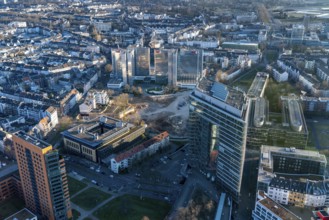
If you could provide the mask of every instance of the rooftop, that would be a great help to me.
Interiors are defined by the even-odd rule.
[[[42,140],[27,134],[28,133],[26,133],[22,131],[19,131],[14,134],[15,135],[20,138],[42,149],[46,148],[50,146],[52,145]]]
[[[27,209],[25,208],[7,218],[4,220],[26,220],[35,218],[36,220],[36,215],[35,215],[30,211]]]
[[[135,128],[133,124],[127,123],[120,120],[104,116],[101,116],[97,118],[86,122],[80,125],[74,127],[63,132],[62,131],[62,135],[66,137],[82,143],[91,148],[96,148],[118,137],[119,136],[130,132],[130,128],[131,129]]]
[[[115,160],[117,163],[123,160],[131,157],[137,153],[142,151],[155,143],[159,142],[165,138],[169,136],[169,133],[165,131],[165,132],[162,133],[154,137],[147,141],[146,141],[139,145],[134,147],[131,149],[125,152],[118,154],[115,158]]]
[[[282,219],[287,220],[300,220],[302,219],[298,217],[288,210],[286,209],[278,203],[266,196],[266,194],[259,192],[260,195],[264,197],[259,201],[258,202],[264,206],[269,210]]]
[[[241,91],[235,88],[229,87],[224,84],[208,80],[209,79],[203,78],[199,81],[199,82],[196,88],[196,90],[200,91],[202,93],[206,94],[219,101],[225,103],[230,106],[240,111],[242,111],[245,103],[245,94]],[[216,102],[211,103],[216,105]]]
[[[255,77],[250,88],[249,89],[247,93],[248,97],[262,97],[265,89],[267,80],[268,80],[269,76],[267,73],[259,72],[258,72]]]

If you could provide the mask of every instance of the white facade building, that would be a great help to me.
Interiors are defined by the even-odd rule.
[[[165,147],[168,146],[169,142],[169,136],[168,132],[164,132],[143,143],[129,150],[124,152],[117,155],[113,158],[111,160],[111,169],[114,173],[118,173],[123,170],[128,168],[134,164],[136,162],[141,160],[142,159],[154,154],[160,149]]]

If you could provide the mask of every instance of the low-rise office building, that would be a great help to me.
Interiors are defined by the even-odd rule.
[[[98,162],[107,157],[114,152],[114,148],[115,149],[134,140],[143,134],[144,134],[146,126],[138,126],[116,119],[108,117],[102,116],[95,119],[62,132],[63,137],[64,141],[64,145],[65,149],[71,152],[81,156],[91,161]]]

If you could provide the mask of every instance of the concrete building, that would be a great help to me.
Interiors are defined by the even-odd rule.
[[[177,76],[176,80],[174,78],[174,82],[176,81],[176,86],[181,87],[194,88],[198,81],[199,80],[200,80],[202,76],[203,66],[203,50],[194,50],[180,49],[177,60]]]
[[[154,154],[161,149],[165,148],[169,143],[169,136],[168,132],[164,132],[146,141],[128,150],[120,153],[115,156],[115,157],[111,159],[111,170],[115,173],[119,173],[123,170],[128,168],[132,166],[137,162],[140,161],[145,158]]]
[[[51,220],[68,219],[72,217],[72,213],[71,209],[64,160],[60,158],[57,150],[54,150],[52,146],[41,140],[28,135],[23,132],[18,132],[13,135],[13,139],[18,166],[23,190],[26,207],[35,213],[41,218],[45,218]]]
[[[120,120],[108,117],[102,116],[95,119],[62,132],[63,137],[64,141],[64,147],[69,151],[73,153],[95,162],[98,162],[112,154],[114,150],[120,148],[124,145],[128,144],[140,136],[145,132],[145,126],[136,126],[132,124],[124,122]]]
[[[190,96],[190,100],[189,133],[190,143],[189,148],[190,160],[189,164],[202,170],[215,169],[217,177],[217,183],[231,195],[235,201],[239,200],[246,145],[249,110],[249,101],[246,95],[242,92],[220,83],[209,81],[203,77],[195,89]]]

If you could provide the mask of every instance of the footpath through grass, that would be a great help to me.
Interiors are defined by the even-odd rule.
[[[111,197],[111,195],[102,191],[92,187],[93,188],[89,188],[76,196],[71,201],[80,207],[86,210],[90,210],[92,209],[102,202]]]
[[[139,220],[146,216],[152,220],[163,220],[170,210],[171,206],[167,203],[163,201],[147,198],[142,198],[142,200],[137,196],[128,195],[124,195],[113,200],[109,202],[102,207],[97,210],[92,214],[100,220],[118,220],[116,219],[125,220]]]
[[[70,196],[72,196],[83,189],[87,186],[87,184],[73,178],[69,176],[67,176],[68,180],[69,192]]]

